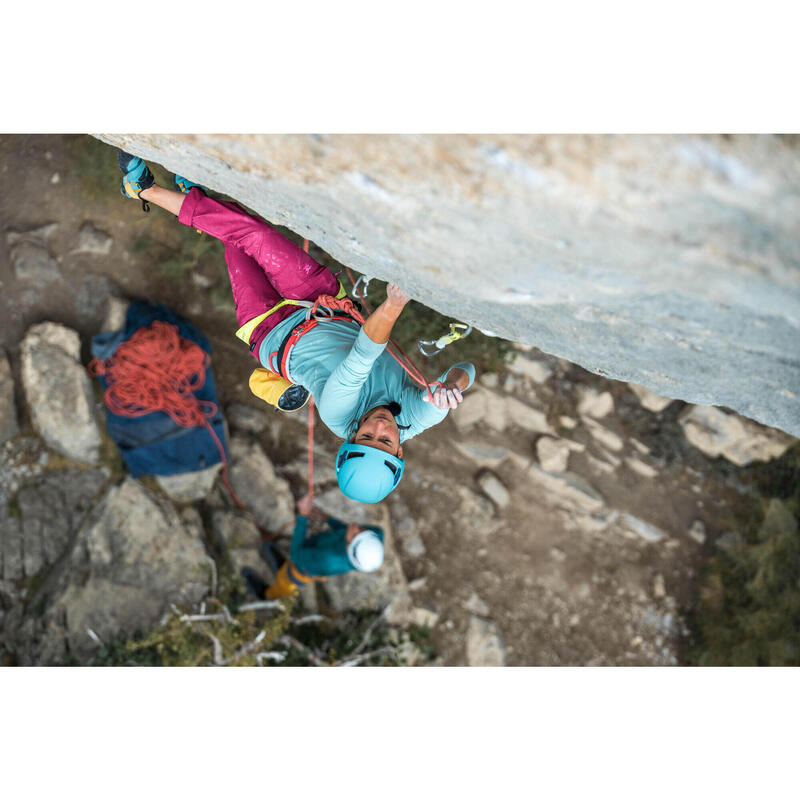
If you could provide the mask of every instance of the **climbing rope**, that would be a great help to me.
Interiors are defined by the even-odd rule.
[[[105,403],[113,414],[126,417],[138,417],[155,412],[166,412],[176,424],[182,427],[202,426],[207,429],[219,452],[222,464],[221,478],[233,502],[252,519],[252,515],[234,491],[228,479],[228,460],[225,450],[210,421],[218,412],[218,406],[214,402],[200,400],[192,394],[203,386],[210,361],[208,354],[193,341],[180,336],[176,325],[158,320],[138,330],[128,339],[120,345],[109,359],[93,359],[88,366],[89,373],[95,377],[103,376],[106,381]],[[268,537],[267,532],[253,519],[262,536]]]

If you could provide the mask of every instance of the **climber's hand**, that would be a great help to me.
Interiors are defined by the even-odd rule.
[[[436,389],[433,393],[433,404],[440,409],[455,408],[464,400],[460,390],[456,387],[449,387],[446,385]],[[427,393],[422,397],[425,402],[431,402],[430,398]]]
[[[311,514],[313,502],[311,495],[307,493],[297,501],[297,511],[299,515],[307,517]]]
[[[402,309],[410,301],[410,297],[401,289],[397,286],[393,284],[387,284],[387,304],[398,309]]]

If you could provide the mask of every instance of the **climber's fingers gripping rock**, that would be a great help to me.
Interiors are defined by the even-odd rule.
[[[463,401],[463,397],[459,388],[449,388],[445,385],[436,389],[433,393],[433,402],[436,407],[440,409],[444,409],[449,408],[454,409]],[[431,402],[430,398],[426,395],[423,399],[428,402]]]

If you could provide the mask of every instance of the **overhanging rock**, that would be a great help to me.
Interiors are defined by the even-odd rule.
[[[643,385],[662,396],[727,408],[800,437],[800,148],[792,139],[766,136],[622,136],[100,135],[102,139],[236,199],[269,219],[309,238],[341,262],[368,275],[395,282],[434,309],[483,330],[560,356],[602,375]]]

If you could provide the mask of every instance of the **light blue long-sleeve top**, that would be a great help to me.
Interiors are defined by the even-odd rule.
[[[288,370],[292,381],[309,389],[323,421],[334,434],[348,440],[357,430],[359,419],[370,409],[395,401],[402,410],[394,417],[399,427],[401,443],[443,420],[450,409],[440,409],[423,399],[426,391],[418,386],[386,350],[386,343],[374,343],[355,322],[323,321],[302,336],[290,352]],[[259,349],[259,361],[270,370],[269,355],[276,352],[293,327],[303,321],[306,311],[302,308],[277,325],[263,340]]]

